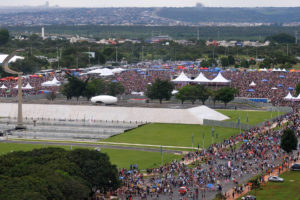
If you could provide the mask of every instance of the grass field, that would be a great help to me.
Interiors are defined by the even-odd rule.
[[[119,169],[120,168],[129,168],[130,164],[137,164],[141,170],[142,169],[151,168],[159,166],[161,163],[161,154],[158,152],[151,152],[137,151],[129,150],[107,149],[101,149],[100,151],[108,154],[112,163],[117,165]],[[32,150],[36,148],[43,148],[45,145],[31,144],[22,144],[4,143],[0,143],[0,156],[10,152],[15,151],[28,151]],[[179,159],[182,157],[179,155],[169,154],[163,153],[163,163],[170,162],[175,159]],[[54,147],[60,147],[70,151],[70,146],[51,146]],[[73,146],[72,149],[81,148],[83,147],[77,147]],[[49,147],[47,144],[45,147]]]
[[[156,123],[152,124],[148,124],[133,130],[127,132],[123,134],[112,137],[103,141],[112,142],[130,143],[145,144],[164,145],[169,146],[177,146],[192,147],[192,136],[194,133],[194,147],[197,147],[198,143],[202,148],[203,140],[203,127],[204,129],[204,146],[207,147],[212,143],[212,127],[208,126],[195,125],[173,124],[165,124]],[[213,143],[218,142],[235,134],[239,134],[239,130],[230,128],[214,127],[214,134]],[[218,135],[218,138],[215,136]]]
[[[238,122],[238,118],[240,117],[241,119],[241,123],[252,125],[254,125],[258,124],[262,122],[270,119],[284,114],[283,112],[278,112],[260,111],[252,111],[234,110],[216,110],[229,117],[228,121]],[[248,124],[247,121],[247,112],[248,114]]]
[[[282,183],[270,182],[269,181],[263,189],[255,191],[251,191],[250,194],[257,196],[257,200],[299,200],[300,198],[300,186],[299,188],[300,181],[300,172],[289,171],[280,175],[280,177],[284,178],[284,182]]]

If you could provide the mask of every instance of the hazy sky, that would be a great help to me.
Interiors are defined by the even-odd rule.
[[[57,5],[64,7],[125,7],[156,7],[167,6],[171,7],[194,6],[198,2],[202,2],[205,6],[240,7],[259,7],[268,6],[277,7],[281,6],[288,7],[300,6],[300,0],[49,0],[50,6]],[[15,6],[30,5],[34,6],[43,4],[47,1],[45,0],[0,0],[0,6]]]

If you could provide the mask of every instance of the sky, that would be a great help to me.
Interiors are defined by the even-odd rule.
[[[198,1],[208,7],[270,7],[293,7],[300,6],[300,0],[49,0],[50,6],[58,5],[62,7],[187,7],[194,6]],[[21,6],[26,5],[35,6],[45,4],[46,0],[8,0],[0,0],[0,6]]]

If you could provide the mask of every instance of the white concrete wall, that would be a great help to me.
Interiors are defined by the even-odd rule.
[[[171,123],[194,124],[203,124],[203,119],[223,120],[228,119],[228,117],[205,106],[200,106],[189,109],[179,109],[157,108],[126,107],[103,106],[75,105],[28,104],[23,104],[23,117],[32,118],[47,118],[80,120],[84,119],[89,120],[101,120],[128,121],[148,122]],[[17,117],[17,104],[11,103],[0,103],[0,117]]]

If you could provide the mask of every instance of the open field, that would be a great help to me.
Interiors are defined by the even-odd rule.
[[[300,192],[299,188],[300,178],[300,172],[288,171],[279,176],[285,179],[283,183],[269,182],[266,185],[263,189],[259,190],[257,190],[255,195],[255,191],[251,191],[250,194],[257,196],[257,200],[269,200],[267,199],[274,200],[296,200],[300,199]]]
[[[262,122],[270,119],[284,114],[284,112],[278,112],[260,111],[252,111],[234,110],[220,110],[222,109],[218,110],[217,111],[229,117],[228,121],[237,122],[239,117],[241,118],[241,123],[252,125],[254,125],[258,124]],[[247,112],[248,114],[248,123],[247,120]]]
[[[143,169],[157,167],[161,164],[161,154],[158,152],[150,152],[138,151],[128,150],[106,149],[101,149],[100,151],[108,154],[112,163],[117,165],[119,169],[120,168],[129,168],[131,164],[137,164],[140,169]],[[4,143],[0,143],[0,156],[10,152],[15,151],[29,151],[33,149],[37,148],[50,147],[46,145],[32,144],[20,144]],[[170,162],[175,159],[180,159],[182,156],[178,155],[163,153],[163,163]],[[60,147],[65,149],[70,150],[70,146],[51,146],[54,147]],[[75,146],[71,149],[82,148],[80,147],[75,147]]]
[[[192,147],[192,138],[194,134],[194,148],[199,144],[202,149],[203,143],[203,128],[204,130],[204,146],[207,147],[213,142],[219,142],[225,138],[229,138],[231,136],[239,133],[239,130],[230,128],[214,127],[214,136],[212,139],[212,127],[208,126],[195,125],[173,124],[164,124],[156,123],[152,124],[148,124],[133,130],[126,132],[123,134],[112,137],[103,141],[112,142],[137,143],[138,144],[149,144],[160,145],[177,146]],[[218,138],[215,136],[218,135]]]

